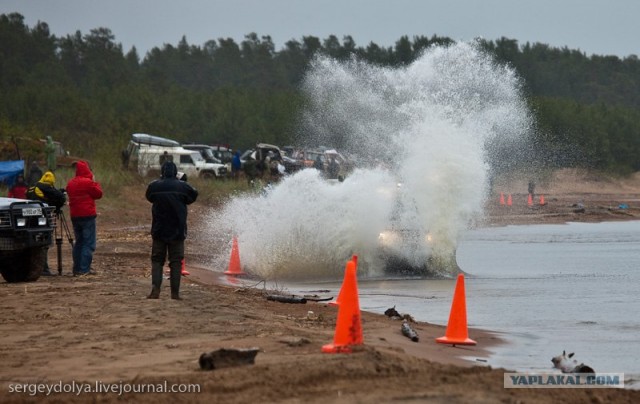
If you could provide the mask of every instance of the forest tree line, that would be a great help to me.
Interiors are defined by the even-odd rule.
[[[20,13],[0,14],[0,138],[5,140],[13,136],[39,138],[50,135],[66,144],[74,153],[95,160],[115,160],[133,132],[140,132],[205,143],[227,143],[239,148],[247,148],[259,141],[282,145],[295,143],[296,118],[306,101],[298,88],[309,62],[318,51],[342,61],[354,57],[377,65],[395,67],[409,64],[431,46],[453,44],[453,39],[435,36],[401,37],[394,46],[382,47],[373,43],[359,47],[349,35],[339,39],[332,35],[325,39],[309,36],[290,40],[278,51],[271,38],[250,32],[239,45],[231,38],[211,40],[200,46],[190,45],[184,37],[175,46],[168,44],[154,48],[141,58],[134,46],[125,53],[109,28],[97,28],[84,35],[80,32],[59,38],[51,34],[45,21],[29,28]],[[583,52],[539,43],[521,45],[515,40],[503,38],[497,40],[480,40],[478,44],[499,62],[511,65],[522,79],[525,95],[537,121],[532,159],[545,155],[545,164],[558,167],[581,166],[623,173],[640,170],[640,62],[635,54],[621,59],[616,56],[586,56]]]

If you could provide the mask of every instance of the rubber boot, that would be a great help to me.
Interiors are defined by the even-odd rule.
[[[181,276],[181,264],[179,260],[176,265],[175,263],[170,263],[170,281],[171,295],[171,299],[178,300],[183,300],[179,295]]]
[[[162,281],[162,264],[156,265],[156,263],[152,263],[152,288],[151,293],[146,297],[149,299],[158,299],[160,294],[161,287]]]
[[[151,291],[149,295],[146,297],[149,299],[159,299],[160,291],[160,289],[154,286]]]

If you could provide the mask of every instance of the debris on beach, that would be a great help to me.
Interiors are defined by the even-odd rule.
[[[279,342],[280,342],[287,345],[291,347],[299,347],[310,343],[312,342],[308,339],[303,337],[295,337],[291,336],[293,337],[286,337],[279,340]]]
[[[260,349],[259,348],[237,349],[229,349],[223,348],[212,352],[200,354],[199,363],[201,370],[208,370],[247,365],[255,364],[255,358]]]
[[[384,313],[386,316],[392,319],[397,320],[404,320],[409,322],[414,323],[416,322],[414,318],[411,315],[407,314],[401,314],[395,309],[395,305],[391,308],[387,309]]]
[[[406,320],[402,322],[401,330],[403,335],[415,342],[419,342],[419,337],[417,333],[409,324]]]
[[[572,205],[571,206],[576,209],[573,210],[574,213],[585,213],[586,210],[584,204],[581,202],[579,202]]]
[[[280,302],[285,303],[306,304],[307,300],[306,298],[298,296],[292,295],[279,295],[271,294],[266,296],[267,300]]]

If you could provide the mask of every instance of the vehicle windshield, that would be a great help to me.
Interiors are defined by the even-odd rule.
[[[233,157],[233,153],[231,151],[227,150],[215,150],[213,153],[214,156],[222,162],[229,162],[231,161]]]
[[[215,158],[215,157],[211,149],[203,149],[202,151],[206,158]]]
[[[193,152],[192,154],[191,152],[192,160],[196,163],[201,162],[201,163],[205,161],[204,159],[199,152]]]
[[[254,151],[253,149],[249,149],[244,152],[243,153],[240,157],[241,160],[245,160],[249,158],[249,157]]]
[[[215,152],[211,149],[206,148],[208,149],[203,149],[203,154],[205,155],[205,159],[212,162],[216,164],[222,164],[222,162],[218,156],[216,156]]]
[[[324,157],[323,153],[319,152],[306,151],[305,153],[305,157],[307,160],[311,160],[315,161],[319,156],[323,162],[324,161]]]

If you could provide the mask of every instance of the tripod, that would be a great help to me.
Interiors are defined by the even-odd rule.
[[[63,234],[66,235],[68,241],[72,248],[74,241],[67,222],[63,211],[59,207],[55,212],[56,216],[55,237],[57,249],[58,273],[60,275],[62,275],[62,244]]]

